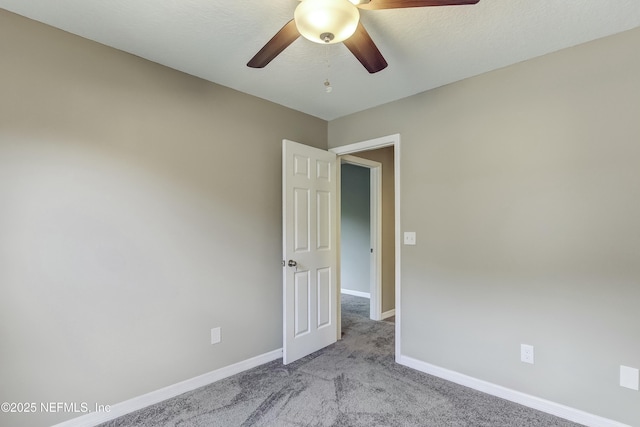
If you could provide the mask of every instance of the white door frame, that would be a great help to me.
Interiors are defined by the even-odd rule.
[[[328,150],[338,155],[353,154],[361,151],[365,151],[392,146],[394,147],[394,161],[395,221],[395,358],[397,363],[400,359],[401,353],[401,219],[400,200],[401,192],[400,179],[401,175],[400,166],[400,133],[341,146]],[[335,292],[337,293],[338,320],[337,324],[338,332],[338,339],[341,335],[340,302],[339,292]],[[338,261],[337,276],[339,281],[340,273],[340,269],[339,246],[338,249]]]
[[[351,164],[369,169],[370,175],[370,247],[371,251],[370,258],[370,278],[369,287],[370,309],[370,318],[373,320],[382,320],[382,217],[382,164],[378,162],[350,155],[344,155],[339,157],[340,164]],[[340,223],[341,207],[341,167],[338,173],[337,191],[338,209],[338,236],[341,236],[341,227]]]

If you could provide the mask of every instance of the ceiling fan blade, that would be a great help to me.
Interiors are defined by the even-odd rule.
[[[359,8],[369,10],[395,9],[400,8],[429,7],[434,6],[470,5],[478,3],[481,0],[371,0],[369,3],[358,5]]]
[[[255,68],[263,68],[268,64],[286,48],[297,39],[300,35],[293,19],[292,19],[279,30],[267,43],[247,64],[248,67]]]
[[[354,34],[343,42],[345,45],[367,70],[371,74],[378,72],[386,68],[388,64],[362,24],[360,22]]]

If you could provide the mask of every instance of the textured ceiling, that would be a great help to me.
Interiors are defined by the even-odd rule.
[[[481,0],[477,5],[370,11],[361,10],[361,20],[389,64],[388,68],[371,76],[341,43],[327,47],[299,38],[264,69],[249,69],[245,64],[292,16],[298,0],[247,1],[237,0],[0,0],[0,7],[44,23],[231,88],[263,98],[326,120],[330,120],[475,75],[571,46],[640,26],[640,0]],[[334,91],[325,93],[323,83],[327,75],[326,53],[329,57],[329,76]]]

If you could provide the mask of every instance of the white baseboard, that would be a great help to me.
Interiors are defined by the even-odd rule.
[[[472,377],[424,362],[401,354],[400,356],[396,358],[397,363],[440,378],[504,399],[553,415],[590,427],[630,427],[630,426],[557,403],[540,398]]]
[[[341,289],[341,293],[354,296],[367,298],[370,299],[370,293],[346,289],[342,288],[344,289]]]
[[[381,320],[383,320],[393,316],[395,316],[395,309],[393,309],[382,313],[381,316]]]
[[[283,357],[282,349],[278,349],[213,371],[151,392],[113,405],[108,412],[94,412],[57,424],[52,427],[83,427],[94,426],[117,418],[152,405],[218,381],[236,374]]]

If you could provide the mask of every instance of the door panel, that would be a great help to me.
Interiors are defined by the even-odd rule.
[[[293,188],[294,202],[293,210],[294,216],[294,250],[296,253],[309,252],[310,229],[309,225],[311,221],[310,214],[310,210],[309,189],[301,188]]]
[[[283,144],[283,254],[285,262],[283,278],[283,362],[287,364],[335,342],[337,338],[337,318],[335,297],[337,256],[336,245],[336,157],[333,153],[285,140]]]
[[[318,300],[318,328],[326,327],[331,325],[331,308],[332,293],[331,291],[333,283],[331,281],[331,269],[329,268],[318,269],[317,276]]]
[[[310,316],[310,290],[309,271],[297,272],[294,275],[294,305],[294,313],[295,337],[298,337],[309,332]]]
[[[331,225],[331,211],[332,207],[331,202],[331,193],[327,191],[318,191],[316,204],[317,208],[317,234],[316,236],[317,250],[327,251],[331,250]]]

